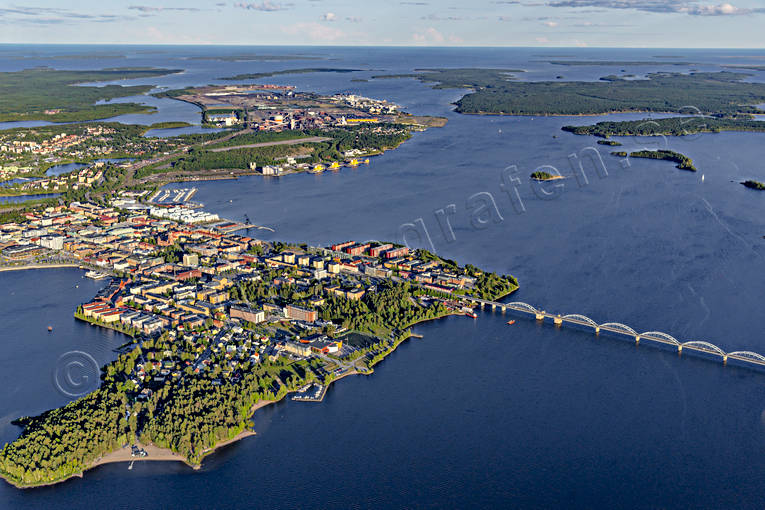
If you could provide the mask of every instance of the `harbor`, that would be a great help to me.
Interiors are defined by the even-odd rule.
[[[158,189],[148,200],[149,203],[160,205],[185,205],[186,207],[199,208],[203,207],[203,204],[190,203],[191,198],[199,191],[195,186],[191,188],[165,189]]]
[[[299,389],[292,398],[293,401],[314,402],[321,402],[326,394],[327,386],[322,384],[315,383],[311,383]]]

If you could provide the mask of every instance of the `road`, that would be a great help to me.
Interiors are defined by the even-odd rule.
[[[330,139],[332,138],[315,136],[313,137],[308,137],[296,139],[266,142],[235,146],[225,147],[210,149],[210,152],[222,152],[239,149],[252,148],[256,148],[281,145],[293,145],[305,143],[315,143],[332,140]]]
[[[145,160],[140,160],[127,168],[126,181],[126,186],[130,186],[135,184],[134,176],[135,172],[147,166],[166,161],[175,157],[187,151],[193,147],[202,147],[227,141],[235,137],[252,132],[252,129],[248,128],[239,131],[235,131],[221,138],[206,141],[198,144],[194,144],[183,146],[176,150],[168,154]]]

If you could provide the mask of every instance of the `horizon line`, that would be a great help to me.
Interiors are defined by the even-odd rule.
[[[136,43],[118,42],[0,42],[0,46],[151,46],[182,47],[235,47],[240,46],[274,48],[286,47],[303,48],[356,48],[360,47],[371,48],[405,48],[428,49],[565,49],[587,50],[592,49],[638,49],[655,50],[659,49],[676,50],[742,50],[765,51],[765,49],[756,47],[680,47],[658,46],[581,46],[577,45],[565,46],[542,46],[508,45],[501,46],[491,45],[423,45],[401,44],[272,44],[238,43]]]

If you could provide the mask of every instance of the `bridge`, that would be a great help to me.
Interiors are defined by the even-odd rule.
[[[634,340],[637,345],[643,344],[674,349],[680,354],[687,353],[702,355],[706,358],[716,359],[727,365],[728,361],[735,360],[751,367],[758,367],[765,368],[765,356],[751,351],[737,351],[727,352],[715,345],[704,341],[687,341],[683,342],[666,333],[658,331],[651,331],[640,333],[627,325],[621,323],[611,322],[601,324],[586,316],[578,314],[563,315],[550,313],[523,302],[513,302],[503,303],[471,297],[462,297],[467,301],[482,308],[490,308],[495,311],[499,309],[502,313],[513,312],[543,322],[550,322],[559,327],[572,326],[577,326],[593,332],[596,336],[602,333]]]

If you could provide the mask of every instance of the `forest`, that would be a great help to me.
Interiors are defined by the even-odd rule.
[[[664,160],[671,161],[677,163],[676,167],[679,169],[691,171],[697,171],[691,159],[685,155],[669,150],[656,150],[652,151],[648,150],[644,150],[640,151],[636,151],[629,154],[630,157],[641,158]],[[621,156],[622,153],[616,154]]]
[[[152,89],[151,85],[122,86],[113,84],[100,87],[92,86],[73,86],[80,83],[119,80],[166,75],[181,71],[170,69],[124,68],[84,71],[56,70],[49,68],[37,68],[18,71],[0,73],[0,121],[45,120],[55,122],[73,122],[106,118],[128,113],[144,113],[154,111],[154,107],[133,103],[118,103],[94,104],[98,101],[143,94]]]
[[[193,149],[182,156],[172,161],[170,168],[144,167],[135,174],[139,178],[155,173],[170,171],[192,172],[213,169],[247,169],[251,163],[260,166],[277,164],[288,156],[303,156],[301,162],[309,163],[345,160],[343,152],[353,149],[366,149],[372,152],[377,152],[396,147],[411,137],[409,126],[394,124],[383,124],[374,126],[340,127],[271,133],[245,134],[222,143]],[[314,136],[331,137],[328,141],[301,144],[232,149],[227,151],[215,152],[208,149],[282,140]]]
[[[765,122],[750,119],[734,118],[700,117],[673,117],[661,119],[647,119],[632,121],[608,121],[586,126],[564,126],[562,130],[579,135],[592,135],[604,138],[612,136],[682,136],[699,133],[718,133],[724,131],[740,131],[765,132]]]
[[[238,74],[233,76],[218,78],[221,80],[233,81],[248,80],[253,80],[280,75],[293,74],[320,73],[347,73],[361,71],[360,69],[332,68],[300,68],[298,69],[292,69],[266,72],[256,73],[250,73]]]
[[[612,76],[594,82],[556,81],[522,82],[513,80],[508,69],[423,69],[413,74],[381,76],[377,77],[414,77],[422,81],[437,82],[436,88],[471,88],[476,89],[456,102],[458,112],[476,114],[537,115],[572,115],[620,112],[683,112],[692,104],[699,113],[730,116],[742,113],[763,113],[754,105],[765,103],[765,84],[742,81],[749,75],[734,72],[652,73],[647,75],[647,79],[633,80]]]
[[[748,188],[758,190],[765,190],[765,183],[753,180],[748,180],[741,183]]]

